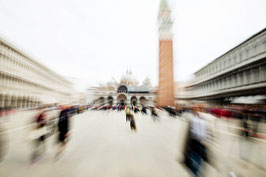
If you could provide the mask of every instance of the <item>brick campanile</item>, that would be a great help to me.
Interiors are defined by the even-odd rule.
[[[171,19],[171,12],[168,6],[167,1],[168,0],[161,0],[159,12],[158,16],[159,36],[159,83],[157,93],[157,105],[160,106],[174,106],[174,80],[173,75],[174,77],[173,66],[173,52],[172,27],[173,23]]]

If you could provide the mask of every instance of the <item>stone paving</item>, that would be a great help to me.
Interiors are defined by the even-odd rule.
[[[149,115],[136,114],[137,132],[131,131],[129,123],[125,121],[125,117],[124,112],[108,111],[88,111],[73,117],[72,122],[73,131],[70,142],[64,154],[60,160],[56,161],[54,157],[57,149],[56,143],[56,136],[50,137],[47,143],[47,147],[46,156],[34,165],[31,165],[29,160],[32,149],[29,137],[30,128],[19,129],[19,126],[27,126],[35,112],[25,112],[13,116],[13,120],[20,117],[19,121],[8,122],[8,126],[19,130],[9,133],[9,152],[5,159],[0,165],[0,177],[34,177],[38,176],[45,177],[84,177],[91,176],[95,177],[99,176],[108,177],[142,177],[155,176],[153,177],[191,176],[179,162],[182,156],[181,155],[187,124],[183,119],[170,117],[164,112],[160,113],[160,121],[154,121]],[[223,133],[222,130],[215,133],[216,140],[211,145],[210,151],[214,154],[213,158],[216,162],[218,171],[209,165],[205,166],[204,176],[227,176],[229,171],[236,171],[245,176],[252,176],[261,177],[266,176],[265,170],[253,163],[249,163],[238,158],[239,144],[235,138],[229,134]],[[261,145],[257,146],[250,155],[255,156],[256,161],[260,157],[256,151],[265,152],[265,143],[260,141]],[[257,144],[255,141],[252,145]]]

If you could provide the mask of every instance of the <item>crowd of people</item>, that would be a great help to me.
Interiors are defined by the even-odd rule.
[[[105,110],[103,111],[115,110],[119,112],[120,111],[126,110],[127,108],[134,113],[137,113],[148,114],[147,110],[150,110],[154,116],[156,115],[157,117],[156,111],[155,113],[155,109],[159,109],[163,110],[163,108],[152,106],[146,106],[142,105],[138,106],[132,105],[122,105],[118,104],[114,106],[107,105],[97,106],[96,106],[89,108],[92,110]]]
[[[34,163],[44,156],[45,154],[46,149],[45,147],[47,139],[56,133],[58,146],[58,150],[55,156],[55,159],[59,159],[64,151],[68,142],[68,139],[71,133],[71,129],[70,122],[71,117],[77,113],[78,113],[78,109],[76,107],[64,105],[62,106],[57,107],[59,108],[55,108],[54,117],[49,117],[48,114],[53,110],[45,108],[40,108],[38,111],[37,116],[34,117],[33,121],[35,122],[35,126],[32,127],[31,136],[32,137],[33,149],[31,158],[31,162]]]
[[[189,127],[187,134],[185,135],[186,139],[185,144],[183,155],[184,159],[182,162],[187,169],[191,172],[192,176],[201,176],[204,170],[204,162],[208,163],[218,170],[217,164],[213,162],[213,158],[209,154],[209,145],[218,142],[214,142],[213,133],[217,131],[218,127],[216,127],[216,121],[219,120],[228,124],[229,129],[226,130],[226,133],[234,132],[234,136],[238,137],[239,141],[239,158],[245,161],[249,161],[248,157],[251,149],[247,150],[246,144],[254,144],[254,140],[249,139],[249,137],[260,139],[266,139],[266,128],[264,123],[266,123],[266,109],[265,105],[252,105],[244,104],[220,106],[214,106],[199,104],[195,104],[189,106],[183,107],[179,107],[176,111],[183,117],[187,116],[188,127]],[[233,171],[229,171],[231,176],[237,176],[240,175]],[[214,129],[211,129],[211,124],[215,125]],[[212,119],[210,122],[210,118]]]
[[[58,143],[58,150],[55,156],[55,159],[59,159],[64,151],[65,148],[68,142],[69,137],[71,133],[71,129],[70,122],[71,117],[76,114],[82,113],[88,107],[80,109],[80,106],[75,105],[71,106],[67,105],[61,105],[57,106],[51,106],[53,107],[44,106],[37,108],[33,109],[35,113],[32,119],[30,126],[29,137],[31,141],[32,147],[32,151],[30,159],[31,163],[33,164],[40,160],[41,158],[45,156],[46,148],[46,143],[49,137],[55,135]],[[7,135],[8,129],[3,125],[9,119],[9,115],[15,112],[15,110],[2,109],[0,113],[0,119],[1,117],[0,124],[0,161],[4,160],[5,155],[7,154],[7,150],[8,142]]]
[[[219,106],[214,106],[200,105],[198,106],[201,111],[209,114],[214,116],[219,119],[223,119],[228,121],[231,120],[237,120],[239,123],[239,128],[243,131],[242,135],[243,134],[247,136],[259,136],[257,133],[260,131],[265,131],[259,129],[260,125],[260,123],[266,123],[266,106],[261,104],[262,105],[254,105],[243,104],[239,105],[235,105]],[[186,107],[184,107],[178,110],[181,112],[188,112],[190,108]]]

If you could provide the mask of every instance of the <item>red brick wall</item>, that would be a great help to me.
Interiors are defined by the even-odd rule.
[[[173,63],[173,44],[172,40],[160,40],[159,43],[159,84],[157,94],[157,105],[160,106],[174,106],[174,92]]]

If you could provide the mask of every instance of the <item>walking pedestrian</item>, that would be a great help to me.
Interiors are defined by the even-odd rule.
[[[152,106],[151,111],[151,115],[154,121],[159,121],[158,115],[157,114],[154,108]]]
[[[47,122],[47,118],[46,111],[42,109],[38,115],[35,119],[36,125],[32,128],[34,128],[31,135],[32,135],[33,145],[33,152],[31,157],[31,161],[34,162],[38,159],[44,155],[45,151],[45,144],[47,133],[47,126],[46,128]]]
[[[56,155],[56,159],[58,159],[64,151],[68,142],[68,139],[71,133],[70,128],[70,112],[68,107],[64,107],[61,112],[59,116],[58,125],[58,139],[59,147],[58,151]]]
[[[130,120],[130,113],[131,115],[130,110],[129,105],[125,110],[126,117],[126,121]]]
[[[201,118],[197,112],[197,109],[194,109],[192,116],[189,122],[190,122],[187,146],[185,152],[185,160],[184,162],[186,167],[192,172],[193,176],[197,176],[196,177],[200,176],[200,174],[202,170],[203,161],[208,161],[207,150],[205,144],[207,137],[208,133],[207,132],[207,122],[202,118]]]
[[[130,114],[129,117],[130,122],[130,126],[131,130],[137,131],[135,130],[137,130],[136,125],[136,123],[135,118],[133,114]]]
[[[1,121],[0,119],[0,164],[3,161],[5,156],[6,156],[8,147],[8,143],[7,132],[6,133],[7,129],[4,126],[2,122]],[[0,117],[1,119],[1,115]]]

